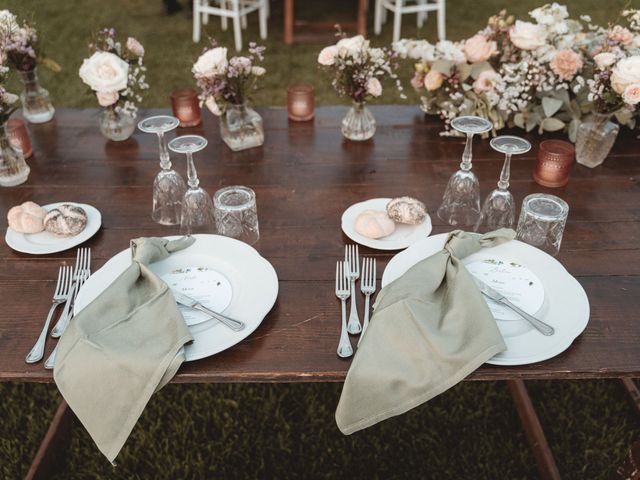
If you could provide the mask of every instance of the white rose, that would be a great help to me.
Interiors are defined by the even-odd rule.
[[[368,94],[372,95],[374,97],[379,97],[382,93],[382,86],[377,78],[373,77],[368,80],[366,84],[366,89]]]
[[[17,22],[16,20],[16,16],[8,10],[4,9],[5,10],[0,10],[0,27],[5,30],[12,31],[18,28]]]
[[[139,57],[140,57],[144,56],[145,52],[144,48],[140,42],[136,39],[132,37],[128,37],[126,45],[128,50],[135,55]]]
[[[545,45],[547,33],[543,26],[534,24],[533,23],[517,20],[510,32],[510,38],[512,43],[517,47],[523,50],[534,50],[544,45]]]
[[[626,87],[622,95],[624,102],[630,105],[635,105],[640,103],[640,82],[635,84],[631,84]]]
[[[320,65],[329,66],[335,64],[335,58],[338,53],[338,47],[335,45],[327,47],[322,49],[318,56],[318,62]]]
[[[210,111],[215,115],[217,116],[221,115],[221,111],[214,97],[210,96],[206,99],[205,104]]]
[[[346,56],[344,55],[352,56],[356,54],[365,47],[366,42],[367,43],[362,35],[358,35],[348,38],[344,38],[339,41],[336,45],[337,49],[341,56]]]
[[[12,105],[13,103],[17,102],[19,98],[18,95],[9,92],[5,92],[2,98],[4,102],[8,105]]]
[[[84,60],[79,72],[80,78],[93,90],[99,92],[117,92],[123,90],[127,87],[129,66],[127,62],[123,60],[115,54],[107,52],[96,52],[89,58]]]
[[[614,64],[616,60],[616,56],[612,53],[608,52],[604,52],[596,55],[593,58],[596,64],[599,69],[603,70],[610,66]]]
[[[265,74],[266,73],[266,69],[260,66],[253,66],[251,69],[251,73],[256,76],[261,76]]]
[[[119,98],[119,92],[97,92],[96,94],[99,104],[103,107],[108,107],[116,103]]]
[[[628,85],[640,83],[640,56],[632,56],[621,60],[612,69],[611,82],[613,89],[619,94],[623,94]]]
[[[223,47],[218,47],[206,51],[206,52],[201,55],[193,66],[192,71],[196,78],[205,78],[223,74],[228,66],[227,53],[227,49]]]

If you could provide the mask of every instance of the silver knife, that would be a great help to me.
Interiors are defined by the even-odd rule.
[[[541,333],[549,337],[555,333],[554,328],[522,310],[508,300],[505,296],[482,281],[475,277],[473,277],[476,284],[482,293],[489,298],[508,307],[509,308],[514,311],[526,320]]]
[[[179,292],[172,290],[172,292],[177,303],[202,312],[207,314],[219,321],[234,331],[240,331],[244,329],[245,325],[243,322],[227,317],[204,306],[196,300]]]

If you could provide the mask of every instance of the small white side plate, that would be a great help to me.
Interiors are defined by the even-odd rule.
[[[431,232],[432,226],[429,214],[422,223],[417,225],[409,225],[396,223],[396,228],[393,233],[385,237],[378,239],[371,239],[363,236],[356,232],[354,227],[356,219],[360,213],[366,210],[386,211],[386,207],[391,198],[377,198],[354,204],[350,207],[342,214],[342,231],[352,240],[357,243],[374,249],[383,250],[400,250],[406,248],[421,239],[427,237]]]
[[[67,250],[84,242],[90,238],[100,229],[101,223],[101,214],[96,208],[90,205],[86,204],[71,202],[58,202],[42,206],[45,210],[49,211],[63,204],[68,204],[75,205],[84,209],[87,215],[87,224],[83,231],[77,235],[69,237],[62,237],[54,235],[45,231],[34,234],[23,234],[15,231],[8,227],[6,232],[5,239],[8,246],[14,250],[24,253],[38,255],[55,253]]]

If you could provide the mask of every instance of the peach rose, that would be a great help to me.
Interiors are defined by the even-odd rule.
[[[466,40],[463,49],[467,59],[471,63],[482,62],[487,60],[492,56],[498,54],[496,41],[489,41],[484,35],[478,34]]]
[[[630,105],[635,105],[640,103],[640,83],[634,83],[636,84],[631,84],[626,87],[622,95],[624,102]]]
[[[419,72],[415,72],[415,73],[410,82],[412,86],[415,90],[417,90],[421,89],[424,85],[424,77],[423,73]]]
[[[322,49],[318,57],[318,63],[325,66],[329,66],[335,64],[335,58],[338,53],[338,47],[335,45],[327,47]]]
[[[377,78],[373,77],[368,80],[366,84],[366,89],[368,94],[372,95],[374,97],[379,97],[382,93],[382,88],[381,84]]]
[[[441,87],[444,80],[444,76],[437,70],[431,69],[427,74],[424,79],[424,85],[427,90],[432,91],[436,90]]]
[[[619,25],[617,25],[608,31],[608,38],[613,41],[614,41],[623,45],[629,45],[634,41],[634,37],[631,31],[626,28]]]
[[[581,56],[572,50],[561,50],[555,54],[550,63],[551,70],[564,80],[571,80],[582,67],[583,65]]]
[[[616,57],[613,53],[607,52],[603,52],[594,56],[593,58],[596,64],[599,69],[603,70],[612,65],[616,62]]]
[[[97,92],[96,94],[99,104],[103,107],[108,107],[114,104],[118,101],[119,97],[119,92]]]
[[[480,94],[490,90],[494,87],[495,83],[500,77],[498,73],[492,70],[486,70],[481,72],[478,77],[473,84],[473,89],[475,93]]]

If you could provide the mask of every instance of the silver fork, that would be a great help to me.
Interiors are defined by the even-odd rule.
[[[345,245],[345,262],[349,265],[348,277],[350,281],[351,302],[349,318],[347,327],[347,331],[351,334],[355,335],[360,333],[362,329],[358,316],[357,309],[357,301],[355,284],[360,275],[359,266],[359,262],[358,245]]]
[[[350,296],[351,292],[349,274],[349,266],[348,262],[338,261],[336,265],[336,287],[335,291],[336,295],[341,301],[341,330],[340,339],[337,351],[338,356],[344,358],[350,357],[353,353],[353,349],[350,342],[347,332],[346,311],[346,301]]]
[[[52,300],[53,304],[50,309],[42,330],[35,344],[24,360],[28,363],[34,363],[40,361],[43,357],[45,344],[50,323],[57,306],[66,301],[71,287],[72,279],[72,269],[69,265],[63,267],[59,267],[58,276],[56,287]]]
[[[52,338],[59,338],[65,330],[71,315],[71,305],[78,288],[78,282],[80,279],[80,273],[86,270],[90,272],[91,252],[90,248],[80,248],[77,252],[76,261],[73,274],[73,281],[62,315],[60,316],[51,333]]]
[[[361,287],[361,291],[365,296],[365,307],[364,318],[361,336],[358,341],[358,347],[369,325],[370,305],[370,296],[376,291],[376,258],[363,258]]]
[[[79,273],[79,277],[76,283],[77,287],[70,302],[73,304],[80,288],[89,277],[91,272],[87,269],[83,270]],[[55,361],[57,350],[59,343],[58,343],[50,355],[46,360],[44,365],[45,369],[53,369],[55,365]],[[71,310],[68,316],[65,327],[65,330],[73,315]]]

